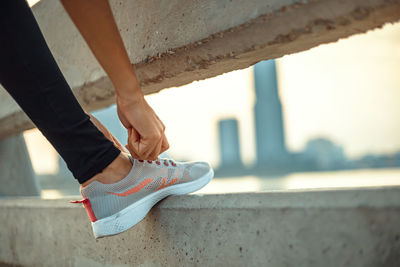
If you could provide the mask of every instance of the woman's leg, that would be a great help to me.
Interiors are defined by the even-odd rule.
[[[99,173],[118,157],[120,150],[99,131],[91,121],[89,116],[84,112],[75,98],[57,65],[45,41],[34,17],[25,0],[5,0],[0,2],[0,82],[55,148],[67,163],[68,167],[79,182],[83,183]]]

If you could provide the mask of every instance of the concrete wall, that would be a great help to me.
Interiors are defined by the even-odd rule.
[[[132,62],[135,66],[145,93],[156,92],[164,88],[186,84],[196,80],[208,78],[230,71],[247,67],[261,60],[274,58],[308,49],[315,46],[369,30],[400,19],[400,0],[351,0],[347,1],[335,0],[316,0],[312,1],[288,0],[251,0],[247,1],[235,0],[204,0],[196,1],[174,0],[164,2],[154,0],[144,1],[134,0],[111,1],[116,18]],[[89,111],[104,107],[114,102],[114,93],[110,81],[105,75],[58,1],[43,0],[34,7],[34,12],[58,63],[82,105]],[[20,132],[34,126],[19,108],[4,92],[0,92],[0,138]]]
[[[0,197],[5,196],[40,196],[39,186],[32,166],[23,135],[14,136],[1,140],[0,141]]]
[[[57,200],[23,199],[1,199],[0,204],[0,264],[19,264],[25,266],[288,266],[364,266],[400,266],[400,187],[357,190],[319,190],[217,195],[193,195],[168,198],[155,207],[144,220],[133,228],[119,235],[97,240],[93,237],[89,221],[83,208],[78,205],[69,204],[66,199]]]

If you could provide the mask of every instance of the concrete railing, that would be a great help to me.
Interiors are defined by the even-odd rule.
[[[132,62],[134,64],[145,93],[155,92],[165,88],[186,84],[196,80],[208,78],[230,71],[245,68],[261,60],[269,59],[309,49],[315,46],[379,27],[388,22],[400,20],[400,0],[347,0],[316,0],[312,1],[294,0],[235,0],[227,1],[213,0],[191,1],[182,0],[156,1],[123,0],[117,1],[111,0],[115,16]],[[98,64],[58,1],[41,0],[33,9],[40,26],[55,57],[81,104],[89,111],[110,105],[114,102],[114,93],[111,83]],[[34,126],[19,108],[4,92],[0,92],[0,138],[21,132]]]
[[[343,266],[400,266],[400,187],[356,190],[323,190],[295,191],[224,195],[193,195],[167,198],[154,208],[143,221],[128,231],[116,236],[95,240],[85,210],[78,205],[69,204],[66,199],[59,200],[21,199],[1,199],[0,204],[0,264],[31,266],[272,266],[332,266],[336,267]]]

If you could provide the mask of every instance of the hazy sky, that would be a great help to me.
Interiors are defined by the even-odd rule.
[[[370,152],[377,153],[389,153],[400,149],[400,23],[366,34],[354,36],[333,44],[323,45],[305,52],[283,57],[277,60],[278,76],[284,116],[287,143],[290,150],[301,150],[310,138],[325,136],[344,146],[346,155],[355,156]],[[217,121],[222,118],[237,117],[239,121],[242,158],[249,163],[254,159],[254,140],[253,107],[254,101],[252,68],[245,70],[232,72],[215,78],[193,83],[183,87],[169,89],[147,97],[150,103],[167,126],[167,134],[171,145],[170,154],[178,159],[205,160],[219,164]],[[35,168],[43,171],[51,167],[51,159],[56,154],[43,146],[37,134],[31,133],[30,147],[32,152],[37,151],[33,157]]]
[[[363,35],[358,35],[334,44],[324,45],[308,51],[285,57],[279,61],[279,73],[281,88],[281,95],[284,103],[285,123],[288,134],[287,140],[291,147],[296,148],[301,147],[305,140],[316,135],[328,136],[344,146],[346,153],[353,156],[369,152],[389,152],[400,149],[400,23]]]

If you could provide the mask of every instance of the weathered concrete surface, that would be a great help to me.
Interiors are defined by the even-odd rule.
[[[226,72],[247,67],[261,60],[276,58],[288,54],[306,50],[317,45],[334,41],[351,35],[369,30],[400,19],[400,0],[315,0],[311,1],[291,0],[212,0],[190,1],[181,0],[159,1],[134,1],[111,1],[116,18],[132,62],[135,66],[145,93],[156,92],[164,88],[182,85],[193,81],[215,76]],[[114,93],[111,84],[60,5],[59,1],[43,0],[34,7],[35,14],[59,65],[83,106],[89,111],[107,106],[114,102]],[[0,138],[34,127],[32,123],[9,98],[0,91]]]
[[[0,141],[0,196],[39,196],[40,194],[38,183],[35,177],[31,162],[24,139],[22,135],[18,135],[16,136],[10,137]]]
[[[67,200],[47,201],[36,199],[4,199],[0,201],[0,262],[28,266],[232,266],[400,266],[400,187],[360,190],[304,191],[269,192],[263,193],[170,197],[154,208],[144,220],[133,228],[117,236],[95,240],[84,209],[78,205],[68,204]]]

